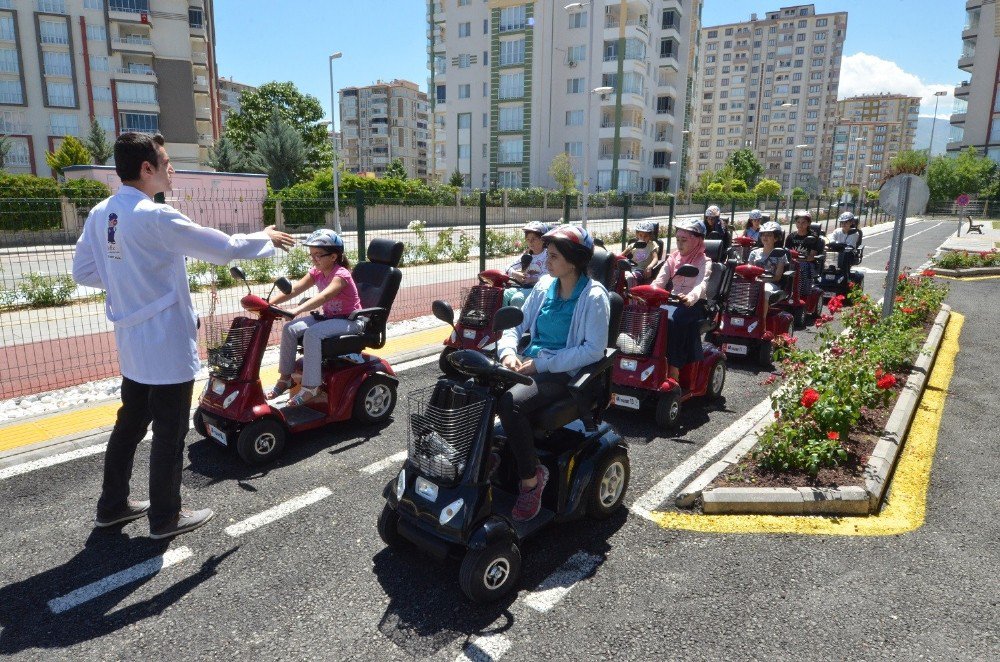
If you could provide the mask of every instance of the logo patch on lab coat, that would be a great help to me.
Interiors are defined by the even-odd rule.
[[[117,245],[115,236],[117,229],[118,219],[117,214],[113,213],[108,215],[107,228],[108,259],[122,260],[120,247]]]

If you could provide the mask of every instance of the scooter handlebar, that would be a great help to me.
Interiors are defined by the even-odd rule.
[[[495,375],[505,380],[524,385],[530,385],[534,382],[530,376],[522,374],[507,368],[498,362],[496,362]]]

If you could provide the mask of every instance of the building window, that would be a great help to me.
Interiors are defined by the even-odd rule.
[[[500,188],[520,188],[522,179],[521,172],[517,171],[502,170],[498,172],[498,181],[497,183]]]
[[[588,11],[577,11],[569,14],[569,29],[583,28],[588,26]]]
[[[112,101],[111,88],[108,86],[93,86],[92,91],[93,97],[95,101]]]
[[[104,25],[94,24],[87,24],[87,39],[90,41],[106,41],[107,39],[106,29]]]
[[[48,44],[68,44],[69,40],[68,36],[67,23],[64,21],[39,20],[39,30],[40,42]]]
[[[585,78],[572,78],[567,80],[567,94],[572,94],[581,93],[584,91],[585,83]]]
[[[457,59],[458,59],[458,68],[468,68],[471,64],[471,56],[468,54],[460,54]]]
[[[672,38],[664,38],[660,40],[660,58],[676,57],[678,52],[678,42]]]
[[[572,64],[586,60],[586,45],[580,45],[578,46],[571,46],[568,50],[568,62]]]
[[[460,84],[458,87],[458,99],[465,99],[470,98],[471,90],[471,84]]]
[[[519,39],[500,42],[500,66],[524,64],[524,55],[525,39]]]
[[[521,131],[524,127],[524,121],[523,106],[504,106],[499,109],[499,122],[498,131]]]
[[[569,156],[574,157],[583,157],[583,143],[578,141],[576,142],[566,142],[564,145],[564,150]]]
[[[458,24],[458,37],[462,38],[465,37],[469,37],[471,33],[471,22],[464,22]]]
[[[199,8],[189,8],[188,15],[189,13],[189,27],[196,28],[204,28],[204,23],[203,10]]]
[[[15,41],[15,33],[13,17],[9,15],[0,15],[0,40],[9,41]]]
[[[91,71],[105,72],[109,71],[109,58],[106,56],[101,56],[91,55],[89,58]]]
[[[128,132],[153,133],[158,133],[158,115],[149,113],[120,113],[121,132]]]
[[[0,80],[0,103],[9,104],[23,104],[24,100],[23,91],[19,80]]]
[[[518,5],[520,6],[509,7],[501,9],[499,20],[499,31],[502,32],[521,30],[526,27],[526,5]]]
[[[463,160],[467,160],[471,158],[471,145],[467,144],[458,144],[458,150],[457,155],[459,159]]]
[[[45,75],[71,76],[72,72],[69,53],[65,52],[43,51],[44,71]]]
[[[582,126],[584,122],[584,110],[573,110],[571,111],[566,111],[565,116],[565,124],[568,126]]]
[[[498,162],[502,164],[521,163],[523,159],[523,139],[520,135],[519,136],[503,137],[498,140]]]
[[[103,10],[103,0],[84,0],[84,9],[97,10]]]
[[[117,84],[118,102],[123,103],[142,104],[153,105],[157,104],[156,86],[150,84],[119,82]]]
[[[55,136],[64,136],[68,135],[77,136],[79,133],[79,124],[77,115],[61,114],[50,114],[50,135]]]
[[[524,72],[500,74],[499,97],[501,99],[520,98],[524,96]]]
[[[16,74],[20,72],[16,49],[0,49],[0,72]]]
[[[661,23],[662,29],[679,28],[679,17],[675,9],[667,9],[662,11]]]
[[[76,102],[75,93],[72,84],[66,83],[46,82],[46,87],[48,102],[48,106],[69,107],[76,107]]]
[[[148,0],[109,0],[108,7],[110,11],[115,11],[137,13],[149,13],[149,5]]]
[[[446,103],[446,86],[442,84],[436,86],[436,103]]]

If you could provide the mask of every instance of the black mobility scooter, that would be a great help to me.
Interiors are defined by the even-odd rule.
[[[407,540],[437,559],[461,558],[460,587],[473,602],[496,601],[517,588],[520,571],[522,541],[550,524],[583,517],[607,518],[622,505],[629,479],[629,462],[626,443],[601,417],[609,401],[611,371],[617,350],[609,347],[603,359],[581,370],[570,387],[571,396],[554,402],[531,416],[539,460],[549,468],[551,478],[543,496],[542,510],[534,519],[520,523],[511,517],[518,487],[518,479],[502,427],[494,421],[498,397],[516,383],[530,383],[530,377],[509,370],[476,350],[457,350],[447,357],[454,369],[468,377],[464,382],[443,377],[433,387],[410,395],[407,461],[383,492],[387,501],[377,523],[380,536],[391,547],[400,548]],[[495,313],[491,327],[497,331],[516,327],[523,318],[520,309],[505,307]],[[611,277],[613,256],[599,249],[591,266]],[[611,338],[615,339],[622,306],[621,298],[611,293]],[[439,318],[452,324],[453,312],[447,303],[436,300],[432,309]],[[494,452],[500,459],[499,466],[490,466]]]

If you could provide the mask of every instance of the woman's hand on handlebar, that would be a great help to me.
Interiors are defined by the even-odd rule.
[[[520,370],[522,364],[514,354],[508,354],[501,360],[501,364],[505,367],[516,372]]]
[[[537,370],[534,363],[532,359],[530,359],[520,363],[520,365],[516,370],[521,374],[529,376],[537,374]]]

